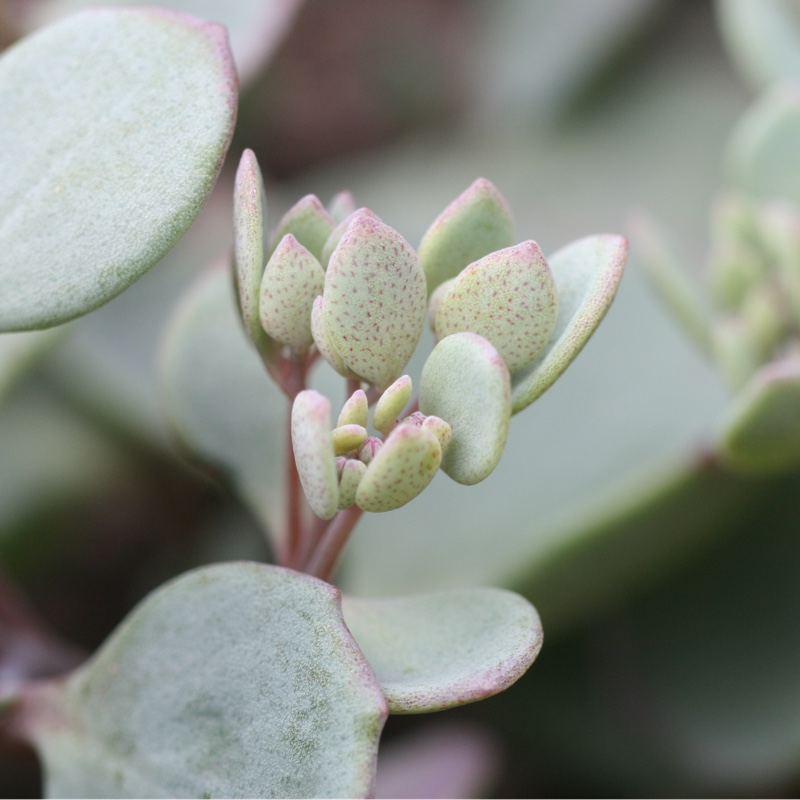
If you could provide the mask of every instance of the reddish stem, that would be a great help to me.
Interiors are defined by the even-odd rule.
[[[363,513],[359,507],[354,505],[345,510],[338,512],[326,527],[315,548],[306,562],[303,571],[324,580],[329,581],[352,531]]]

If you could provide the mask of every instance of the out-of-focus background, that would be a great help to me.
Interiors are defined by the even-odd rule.
[[[228,24],[242,82],[239,121],[225,170],[200,219],[164,262],[113,302],[19,356],[0,371],[0,557],[5,570],[60,636],[92,651],[146,592],[193,565],[234,558],[269,559],[269,550],[253,519],[231,494],[180,460],[159,409],[156,351],[171,310],[193,279],[231,250],[231,178],[243,147],[255,149],[264,173],[272,223],[299,197],[312,191],[325,202],[345,187],[415,245],[435,216],[479,175],[490,179],[509,200],[519,239],[536,238],[546,254],[585,234],[611,232],[630,236],[632,256],[619,295],[595,337],[558,383],[513,422],[508,446],[498,469],[479,487],[458,487],[441,474],[418,500],[391,515],[367,515],[351,544],[341,575],[342,586],[356,593],[392,594],[441,586],[488,584],[521,588],[542,612],[546,645],[530,672],[505,694],[480,704],[424,718],[390,718],[378,786],[380,796],[796,796],[800,783],[800,485],[797,474],[719,485],[686,478],[686,461],[706,448],[730,399],[724,383],[683,334],[646,281],[636,231],[643,212],[665,224],[681,249],[687,269],[701,271],[706,257],[710,205],[724,182],[721,166],[728,135],[761,89],[722,42],[719,5],[699,0],[272,0],[185,0],[165,4]],[[0,44],[84,4],[41,0],[0,1]],[[7,796],[36,796],[41,790],[34,757],[0,751],[0,790]]]

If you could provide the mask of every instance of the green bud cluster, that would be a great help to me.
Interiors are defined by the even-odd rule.
[[[271,373],[293,400],[291,433],[298,473],[311,508],[324,520],[353,505],[367,511],[387,511],[408,503],[428,485],[440,467],[454,480],[469,485],[485,479],[497,465],[507,439],[510,417],[538,397],[573,360],[612,301],[628,251],[623,238],[603,235],[580,240],[555,254],[561,270],[553,270],[535,240],[514,244],[512,219],[507,203],[488,180],[478,179],[437,217],[416,249],[368,208],[357,208],[350,194],[340,193],[327,209],[314,195],[304,197],[284,215],[268,239],[263,185],[254,154],[246,150],[240,163],[235,192],[235,276],[243,325]],[[318,355],[358,389],[351,394],[333,427],[329,399],[286,376],[302,375]],[[411,378],[403,374],[423,332],[426,316],[438,341],[422,371],[418,401],[413,403]],[[371,435],[367,426],[370,402],[375,403]]]

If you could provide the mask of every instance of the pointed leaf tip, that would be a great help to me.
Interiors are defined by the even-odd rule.
[[[493,184],[485,178],[479,178],[439,215],[422,238],[419,248],[419,258],[426,276],[429,296],[442,282],[455,277],[463,268],[492,252],[506,248],[513,244],[513,222],[508,204]]]

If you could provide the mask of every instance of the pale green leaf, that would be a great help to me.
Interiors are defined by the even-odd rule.
[[[262,279],[267,257],[267,201],[261,172],[255,154],[247,148],[242,155],[237,169],[233,195],[234,249],[234,271],[240,311],[245,328],[252,341],[264,352],[269,352],[275,346],[269,340],[261,323],[260,310],[260,296]]]
[[[735,398],[722,423],[719,446],[720,454],[726,463],[733,468],[755,473],[784,471],[800,464],[800,359],[795,358],[771,363],[761,368]]]
[[[327,520],[332,518],[338,509],[338,480],[335,457],[335,444],[331,424],[331,411],[329,399],[315,390],[304,390],[297,395],[292,406],[291,423],[291,434],[294,458],[305,495],[311,507],[320,518]],[[366,437],[366,430],[362,428],[357,438],[362,442]]]
[[[0,60],[0,104],[9,123],[0,126],[0,220],[0,331],[50,327],[92,310],[118,294],[156,263],[189,227],[215,181],[230,140],[236,113],[236,79],[224,28],[163,10],[97,10],[83,12],[27,38],[5,52]]]
[[[290,234],[317,259],[321,259],[323,247],[335,226],[334,220],[315,195],[306,195],[287,211],[279,222],[270,239],[270,250],[274,251],[285,235]]]
[[[443,282],[453,278],[465,267],[494,251],[509,247],[513,244],[513,222],[508,204],[493,184],[485,178],[479,178],[443,211],[432,224],[423,237],[419,247],[419,258],[426,276],[429,295]]]
[[[333,366],[344,374],[352,374],[383,389],[397,379],[413,353],[423,329],[427,303],[424,276],[415,252],[399,233],[371,216],[356,214],[332,254],[328,265],[320,311],[321,336],[313,317],[311,326],[324,357],[329,358],[324,338],[334,352]]]
[[[501,589],[475,588],[439,592],[395,598],[359,598],[345,595],[342,605],[347,625],[375,671],[393,713],[415,713],[435,711],[484,699],[506,689],[528,669],[538,654],[542,644],[542,629],[536,610],[519,595]]]
[[[373,426],[384,435],[388,433],[408,404],[413,388],[411,378],[407,375],[403,375],[384,391],[376,403],[373,418]]]
[[[296,14],[303,4],[303,0],[226,0],[225,4],[217,0],[163,0],[159,5],[174,10],[217,21],[229,31],[231,46],[240,78],[243,84],[252,80],[270,59],[290,29]],[[26,3],[22,11],[24,26],[29,30],[85,8],[97,5],[91,0],[42,0],[36,3]],[[152,0],[105,0],[103,6],[152,6]]]
[[[537,243],[530,240],[518,245],[492,253],[473,263],[460,272],[436,305],[434,331],[440,339],[457,332],[470,331],[479,334],[492,343],[505,361],[510,373],[515,373],[530,364],[546,345],[553,331],[558,316],[558,299],[551,271]]]
[[[285,453],[285,437],[275,434],[288,426],[288,401],[271,379],[246,336],[239,319],[229,270],[224,268],[207,273],[189,292],[176,310],[163,346],[159,377],[163,408],[172,431],[187,454],[232,486],[268,528],[276,543],[284,524],[282,483]]]
[[[510,378],[504,360],[489,342],[477,334],[464,332],[448,336],[437,344],[427,360],[420,379],[420,409],[423,414],[438,416],[451,426],[452,438],[442,461],[442,469],[455,481],[468,485],[480,482],[492,472],[499,461],[507,439],[511,411],[510,398]]]
[[[364,511],[375,512],[391,511],[403,506],[419,495],[430,483],[439,467],[442,457],[441,443],[435,433],[410,423],[397,425],[378,452],[372,457],[358,487],[355,503]]]
[[[51,797],[362,797],[372,790],[378,740],[386,714],[386,703],[370,667],[342,621],[339,590],[314,578],[272,566],[241,562],[198,569],[167,584],[146,598],[88,663],[64,681],[44,685],[27,698],[28,732],[44,761],[46,794]]]
[[[280,242],[267,263],[261,283],[260,296],[260,316],[263,327],[272,338],[289,347],[298,355],[305,355],[313,343],[311,331],[311,310],[316,297],[322,294],[325,274],[318,260],[289,233]]]
[[[544,352],[530,365],[512,376],[512,391],[513,413],[517,413],[534,401],[557,379],[577,356],[605,315],[615,296],[623,272],[628,250],[627,242],[623,237],[614,235],[598,235],[583,238],[569,244],[558,251],[549,259],[559,298],[559,314],[550,342]]]

